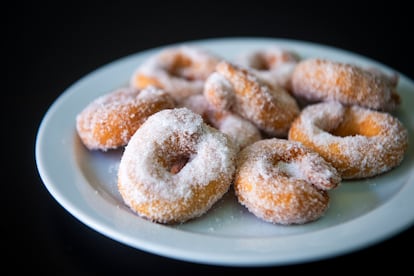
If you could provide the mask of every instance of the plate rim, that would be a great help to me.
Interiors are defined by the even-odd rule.
[[[348,253],[379,242],[407,229],[414,224],[414,213],[407,217],[404,221],[400,221],[399,227],[392,227],[385,232],[375,233],[369,240],[351,244],[347,244],[337,248],[321,249],[313,254],[305,253],[297,255],[287,252],[285,256],[270,256],[265,259],[266,254],[257,253],[258,258],[245,251],[243,256],[237,255],[230,255],[226,252],[217,252],[213,255],[207,255],[201,251],[194,252],[188,252],[188,248],[173,247],[169,244],[151,244],[120,232],[113,229],[109,220],[86,213],[87,201],[80,206],[74,203],[73,199],[68,198],[62,192],[62,187],[57,186],[53,178],[57,177],[52,175],[47,166],[44,155],[45,139],[50,121],[62,105],[76,92],[78,87],[100,73],[136,57],[146,55],[166,47],[182,44],[205,44],[223,42],[230,43],[247,41],[251,42],[299,44],[303,47],[312,47],[325,48],[332,51],[362,59],[389,69],[388,66],[362,55],[342,49],[327,45],[293,39],[262,37],[233,37],[212,38],[180,42],[156,47],[125,56],[102,66],[84,76],[75,82],[61,93],[50,106],[42,118],[36,137],[35,148],[35,159],[37,168],[42,181],[47,190],[60,205],[81,222],[98,232],[114,240],[138,249],[158,255],[185,261],[207,264],[233,266],[263,266],[300,263],[318,260]],[[202,234],[185,232],[185,236],[189,236],[197,238],[201,237],[210,241],[227,244],[229,239],[216,236],[212,237]],[[168,228],[167,232],[172,232],[178,240],[183,240],[180,230],[144,221],[144,225],[148,223],[161,229],[159,233]],[[234,243],[253,242],[264,242],[257,238],[248,238],[242,239],[233,239]],[[352,222],[369,218],[374,219],[371,212],[352,220]],[[304,239],[314,239],[315,232],[299,234]],[[393,203],[391,199],[376,209],[386,209],[388,205]],[[414,83],[403,74],[399,75],[414,88]],[[73,181],[79,181],[78,185],[88,184],[85,178],[80,178]],[[414,173],[408,174],[408,181],[414,182]],[[405,185],[399,193],[407,189],[414,190],[412,186]],[[325,229],[318,230],[318,232],[339,227],[339,224]],[[282,243],[289,242],[289,237],[277,237],[285,239]],[[350,236],[342,232],[343,238]],[[198,247],[203,245],[197,243]]]

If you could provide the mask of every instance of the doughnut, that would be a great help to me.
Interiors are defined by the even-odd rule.
[[[212,109],[207,113],[208,121],[211,124],[222,132],[228,135],[233,141],[240,150],[247,146],[263,138],[258,128],[250,122],[239,116],[230,112],[223,111],[219,111]]]
[[[389,113],[377,111],[355,105],[351,106],[346,106],[338,102],[322,102],[305,107],[293,123],[288,134],[288,139],[300,142],[317,152],[335,167],[340,172],[342,179],[354,179],[372,177],[388,171],[401,163],[408,146],[408,131],[398,119]]]
[[[262,139],[262,135],[257,127],[249,121],[239,116],[228,111],[220,110],[215,109],[212,105],[208,103],[203,94],[197,94],[189,97],[182,101],[181,106],[186,107],[196,113],[201,115],[206,123],[216,128],[230,137],[239,149],[241,149],[254,142]]]
[[[289,91],[291,90],[290,85],[290,81],[293,70],[300,59],[298,55],[292,51],[276,46],[271,46],[271,47],[244,52],[236,58],[237,62],[242,66],[250,68],[252,72],[264,81],[270,84],[271,86],[280,85]]]
[[[203,93],[208,101],[219,110],[228,110],[250,121],[261,131],[267,135],[282,138],[286,137],[291,123],[299,114],[300,110],[296,101],[282,86],[272,87],[262,82],[252,73],[247,69],[226,61],[221,61],[216,68],[216,72],[212,73],[206,81]]]
[[[130,79],[130,86],[140,89],[144,88],[149,85],[164,89],[172,95],[174,99],[179,100],[191,95],[202,93],[204,82],[209,75],[214,71],[216,65],[220,59],[206,50],[195,46],[183,45],[166,48],[155,54],[148,59],[135,69]]]
[[[346,105],[356,105],[380,111],[393,111],[400,105],[400,97],[396,90],[398,81],[398,76],[388,76],[378,70],[363,68],[361,66],[324,59],[316,58],[311,58],[300,61],[295,68],[292,74],[291,82],[292,86],[292,92],[295,97],[301,98],[312,103],[331,100],[340,102]]]
[[[183,99],[179,102],[177,102],[177,107],[184,107],[189,109],[195,113],[201,115],[205,122],[209,123],[207,114],[209,110],[213,108],[205,98],[203,94],[197,94],[185,98]]]
[[[237,149],[229,138],[218,130],[207,125],[199,115],[186,108],[175,108],[160,111],[150,116],[131,138],[122,155],[118,171],[118,189],[126,205],[138,215],[151,221],[166,224],[182,223],[200,216],[207,212],[229,189],[234,177]]]
[[[236,173],[234,183],[234,189],[238,201],[257,217],[270,223],[286,225],[307,223],[318,219],[325,213],[329,206],[330,199],[328,191],[337,187],[341,183],[341,178],[335,168],[317,153],[298,142],[277,138],[271,138],[258,141],[246,147],[239,153],[236,165]]]
[[[163,109],[176,107],[172,97],[164,91],[153,87],[148,87],[142,90],[138,90],[127,87],[122,87],[97,98],[88,104],[76,117],[76,130],[83,144],[90,150],[100,150],[105,151],[118,148],[127,144],[130,138],[151,113],[152,114]]]

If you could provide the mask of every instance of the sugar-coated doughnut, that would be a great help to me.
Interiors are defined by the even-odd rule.
[[[325,102],[308,106],[302,110],[301,114],[293,123],[288,135],[289,140],[299,141],[316,151],[334,166],[340,172],[342,179],[353,179],[371,177],[385,172],[399,165],[403,159],[408,146],[408,131],[397,118],[386,112],[381,112],[358,106],[346,106],[338,102]]]
[[[237,63],[245,67],[251,68],[251,71],[263,80],[273,86],[280,85],[284,87],[285,89],[290,90],[290,81],[293,70],[300,59],[299,55],[292,51],[278,46],[273,46],[265,48],[253,50],[244,52],[237,57]]]
[[[164,91],[153,87],[148,87],[142,90],[138,90],[127,87],[117,89],[94,100],[85,107],[76,117],[76,130],[81,140],[86,147],[91,150],[100,150],[105,151],[126,145],[131,137],[144,121],[152,114],[163,109],[172,108],[176,106],[171,96]]]
[[[327,191],[337,187],[342,180],[335,168],[318,154],[298,142],[275,138],[259,140],[248,146],[241,151],[238,156],[234,185],[235,193],[239,202],[257,217],[275,224],[303,224],[320,218],[325,212],[329,206],[329,195]]]
[[[352,64],[317,58],[311,58],[300,61],[295,68],[292,75],[292,93],[297,97],[308,101],[312,103],[331,100],[338,101],[346,105],[357,105],[380,111],[393,111],[400,105],[400,97],[397,91],[398,76],[388,76],[384,73],[377,70],[368,69]]]
[[[214,71],[215,67],[220,59],[212,53],[204,49],[194,46],[184,45],[172,47],[164,49],[150,57],[135,69],[130,79],[130,86],[141,89],[149,85],[152,85],[163,89],[170,93],[175,100],[180,100],[191,95],[202,93],[204,82],[209,75]]]
[[[297,102],[282,86],[272,87],[262,82],[252,73],[247,69],[226,61],[221,61],[216,68],[216,72],[212,73],[206,81],[204,89],[204,95],[209,102],[219,110],[228,110],[250,121],[257,127],[266,134],[270,136],[281,137],[286,137],[291,123],[298,115],[300,111]]]
[[[240,150],[247,146],[257,141],[262,139],[262,135],[257,127],[249,121],[233,113],[224,111],[219,111],[212,109],[210,109],[207,114],[208,122],[222,132],[228,135],[238,147]]]
[[[259,130],[254,124],[238,115],[228,111],[215,109],[205,98],[203,94],[197,94],[189,97],[182,101],[179,106],[187,107],[194,112],[201,115],[206,123],[216,128],[230,137],[237,146],[241,149],[250,144],[263,138]]]
[[[166,224],[181,223],[200,216],[207,212],[229,189],[232,183],[235,170],[236,148],[229,138],[218,130],[205,124],[201,116],[186,108],[175,108],[158,112],[148,118],[145,122],[135,133],[126,147],[121,159],[118,172],[118,189],[125,203],[137,214],[152,221]]]

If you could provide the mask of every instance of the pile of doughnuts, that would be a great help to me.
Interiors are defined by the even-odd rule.
[[[308,223],[321,218],[329,207],[330,201],[329,191],[336,188],[346,179],[360,179],[378,176],[400,165],[408,148],[408,130],[393,113],[402,104],[398,91],[398,74],[389,75],[377,69],[317,57],[303,58],[293,51],[276,46],[242,52],[232,60],[221,57],[197,46],[181,45],[165,48],[153,54],[132,72],[128,86],[119,88],[94,100],[81,110],[76,117],[76,128],[78,136],[87,149],[105,151],[122,148],[122,154],[118,171],[118,189],[126,205],[138,215],[153,222],[166,224],[181,223],[202,216],[229,191],[233,191],[239,203],[259,219],[270,223],[287,225]]]

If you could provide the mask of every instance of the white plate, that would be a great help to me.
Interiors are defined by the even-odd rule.
[[[409,148],[402,165],[379,177],[360,181],[344,181],[341,187],[331,192],[331,205],[325,216],[315,222],[297,226],[277,226],[259,220],[244,209],[230,192],[203,217],[181,225],[169,226],[152,223],[137,216],[124,205],[116,187],[116,173],[122,152],[118,151],[104,153],[87,151],[78,139],[75,129],[75,117],[87,104],[98,96],[126,84],[137,65],[162,48],[157,48],[129,56],[111,63],[89,74],[67,89],[53,104],[45,115],[38,132],[36,144],[36,159],[40,175],[51,195],[69,212],[91,228],[115,240],[141,250],[176,259],[207,264],[239,266],[261,266],[307,262],[346,253],[377,243],[398,233],[414,223],[414,171],[413,136],[414,114],[410,104],[414,103],[414,82],[400,74],[399,91],[402,97],[402,108],[397,115],[410,130]],[[377,66],[390,73],[391,69],[368,58],[335,48],[305,42],[281,39],[231,38],[188,42],[201,46],[229,59],[233,58],[242,51],[255,49],[275,44],[295,51],[303,57],[323,57],[365,65]]]

